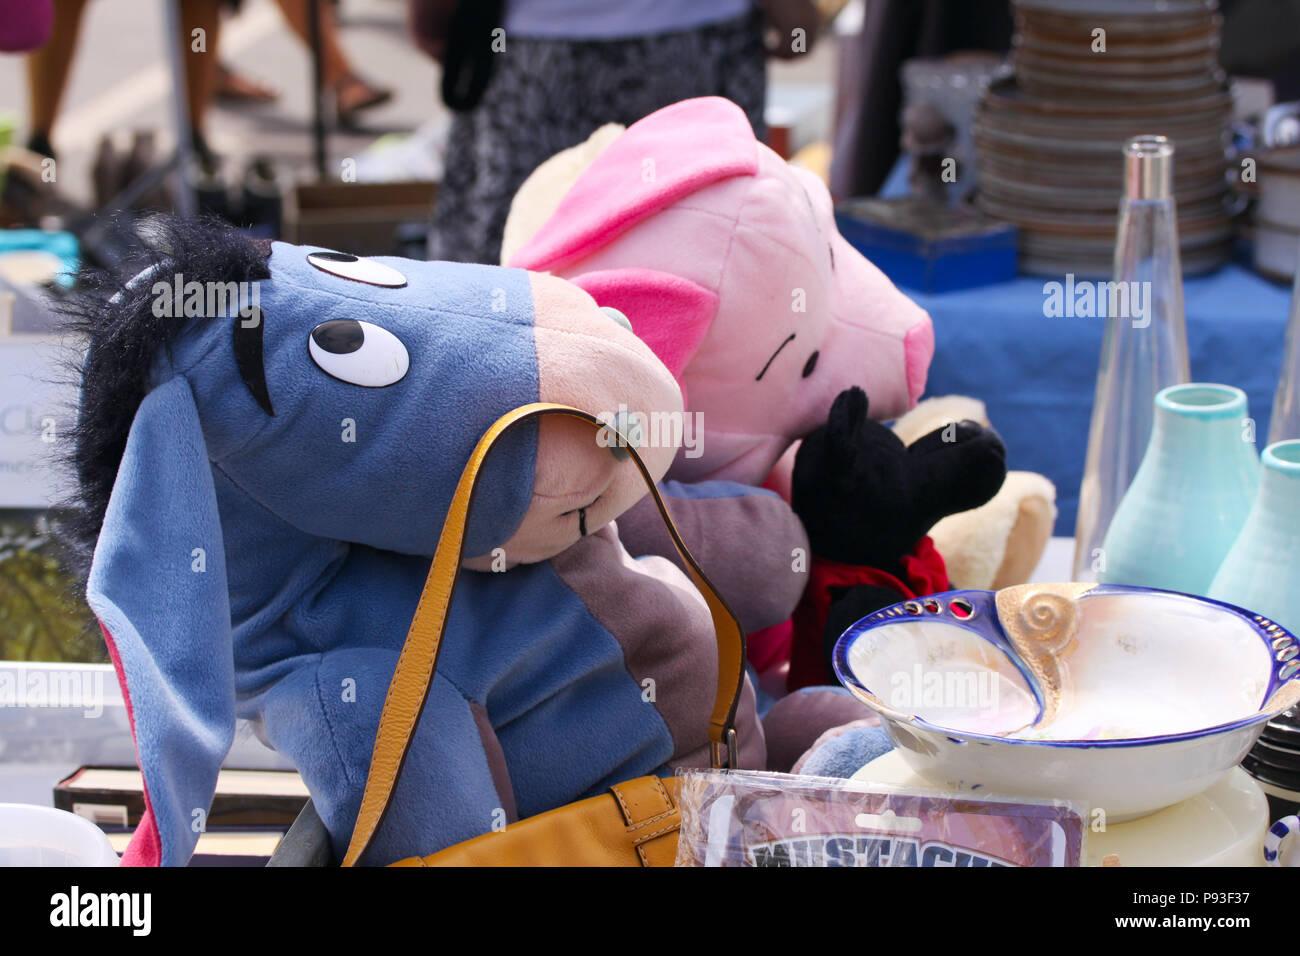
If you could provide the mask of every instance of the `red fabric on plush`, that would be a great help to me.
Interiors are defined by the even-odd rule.
[[[161,838],[152,815],[151,804],[147,784],[144,788],[145,811],[120,862],[121,866],[159,866],[161,862]],[[123,667],[113,637],[101,623],[101,628],[119,683],[137,752],[138,763],[138,742],[135,737],[135,726],[134,713]]]
[[[943,558],[934,547],[932,540],[926,535],[911,555],[902,558],[905,580],[874,567],[844,564],[815,556],[811,560],[808,585],[793,617],[793,635],[788,689],[792,691],[804,687],[825,684],[834,679],[827,673],[823,639],[833,588],[849,588],[861,585],[873,585],[894,590],[904,600],[948,590],[949,582]]]
[[[793,620],[787,620],[778,624],[746,634],[746,648],[748,660],[760,675],[788,660],[793,640]]]

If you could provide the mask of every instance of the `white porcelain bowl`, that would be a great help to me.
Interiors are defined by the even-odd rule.
[[[892,606],[868,616],[846,631],[835,648],[834,665],[840,680],[880,715],[900,754],[918,773],[934,783],[998,795],[1081,800],[1114,822],[1137,818],[1204,792],[1246,755],[1268,720],[1300,701],[1300,641],[1278,624],[1231,605],[1172,592],[1114,585],[1032,584],[997,591],[955,591]]]
[[[99,867],[118,866],[119,859],[105,833],[88,819],[55,808],[23,804],[0,803],[0,867]]]

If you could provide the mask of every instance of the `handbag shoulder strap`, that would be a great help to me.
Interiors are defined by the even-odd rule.
[[[559,414],[587,422],[597,430],[611,427],[588,413],[569,406],[535,402],[512,410],[497,420],[481,438],[465,466],[453,496],[429,572],[383,706],[359,813],[343,863],[344,867],[356,864],[375,835],[388,807],[436,669],[441,642],[461,560],[466,526],[481,469],[492,447],[508,429],[524,421]],[[719,672],[716,696],[708,730],[715,766],[734,766],[738,753],[734,720],[743,685],[745,650],[744,636],[734,614],[707,579],[682,540],[644,462],[630,443],[620,442],[646,484],[689,575],[708,605],[716,634]]]

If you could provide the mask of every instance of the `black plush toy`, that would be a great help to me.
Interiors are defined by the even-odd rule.
[[[803,440],[794,464],[791,502],[808,533],[812,555],[808,584],[793,620],[794,633],[788,689],[834,681],[829,659],[835,643],[846,628],[866,615],[897,602],[950,589],[944,562],[926,534],[943,517],[982,506],[997,494],[1006,476],[1006,450],[997,432],[971,421],[956,422],[934,430],[907,447],[891,429],[868,418],[868,397],[855,386],[837,395],[825,424]]]

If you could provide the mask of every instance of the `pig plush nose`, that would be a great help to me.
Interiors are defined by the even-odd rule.
[[[935,347],[933,327],[930,317],[926,314],[921,322],[909,329],[904,338],[904,356],[906,377],[910,406],[915,406],[924,392],[927,379],[928,369],[933,356]]]

